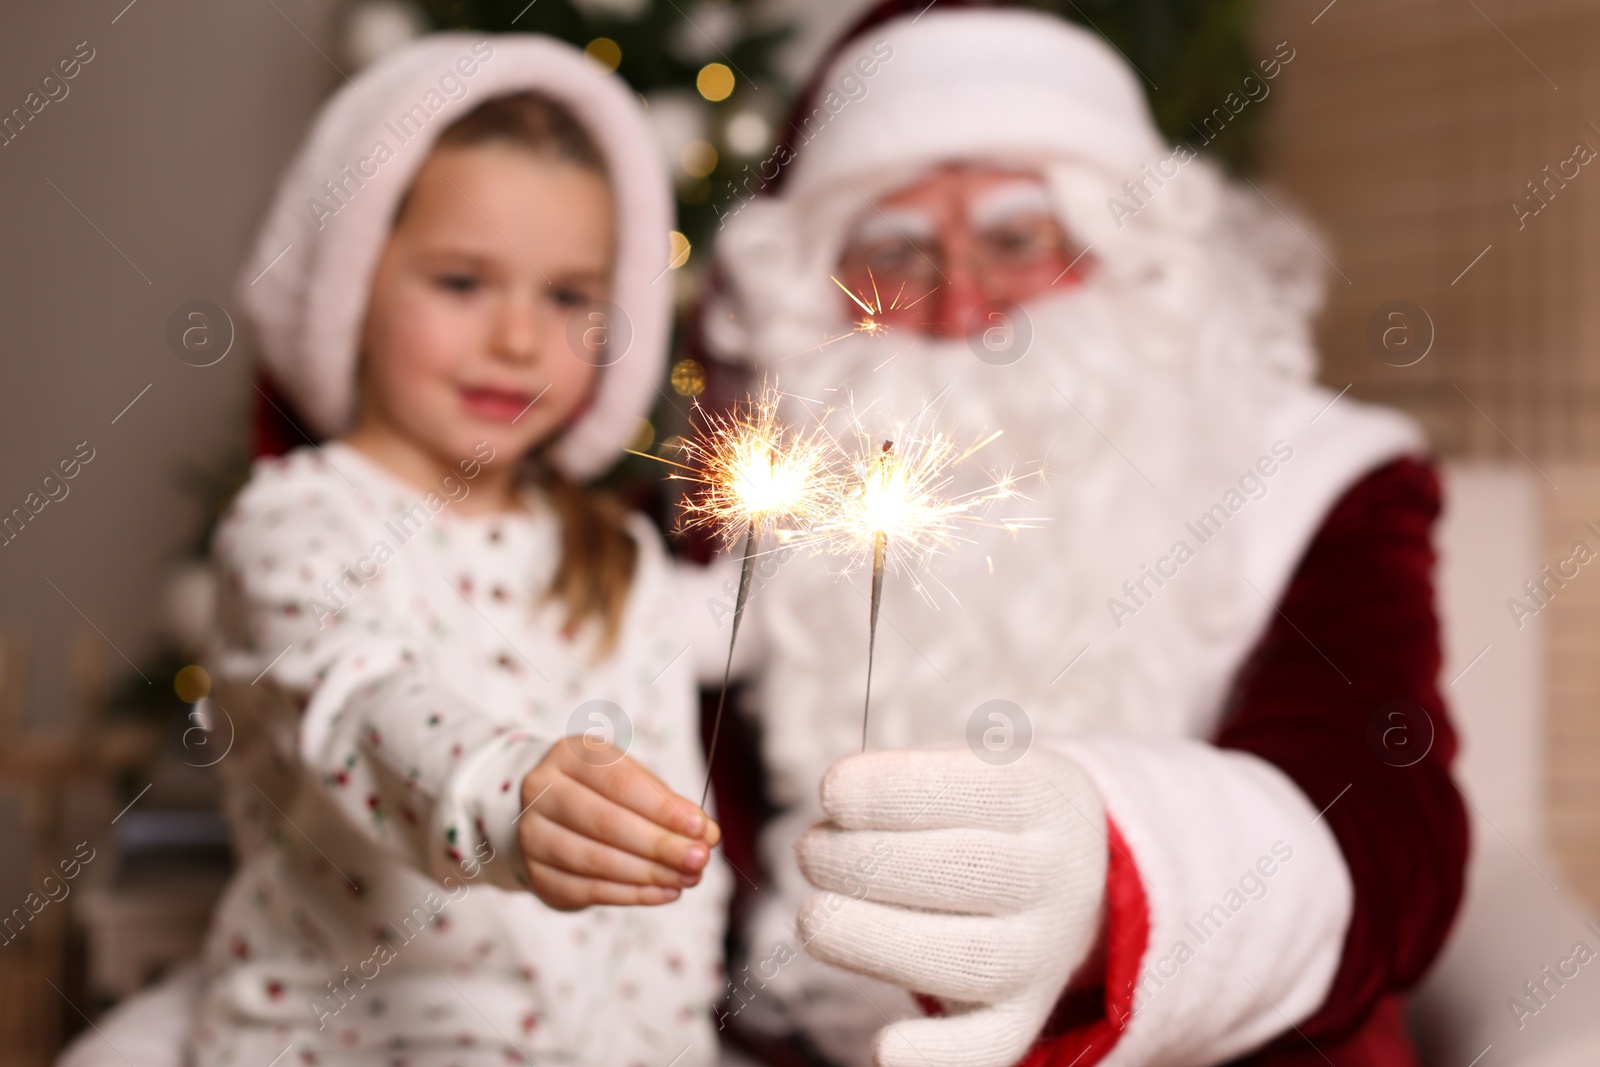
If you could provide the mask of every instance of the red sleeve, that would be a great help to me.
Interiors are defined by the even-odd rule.
[[[1336,503],[1301,560],[1267,630],[1236,676],[1214,744],[1260,756],[1293,779],[1319,810],[1339,843],[1354,886],[1353,910],[1340,965],[1325,1001],[1309,1020],[1241,1063],[1264,1067],[1322,1063],[1325,1054],[1344,1052],[1373,1067],[1414,1064],[1396,994],[1417,983],[1440,949],[1461,900],[1467,851],[1466,812],[1449,774],[1457,743],[1438,684],[1441,654],[1433,594],[1431,528],[1440,511],[1440,486],[1432,465],[1400,459],[1370,473]],[[1107,969],[1099,988],[1069,990],[1022,1067],[1087,1066],[1105,1057],[1128,1021],[1128,997],[1117,995],[1142,959],[1147,921],[1138,876],[1130,861],[1108,869]]]
[[[1323,1006],[1299,1028],[1312,1041],[1335,1043],[1353,1037],[1372,1016],[1392,1014],[1387,998],[1416,984],[1441,949],[1462,897],[1469,830],[1463,802],[1449,774],[1458,743],[1437,681],[1442,658],[1434,601],[1431,528],[1440,511],[1440,483],[1431,464],[1401,459],[1371,473],[1339,500],[1303,558],[1272,625],[1238,676],[1216,745],[1257,754],[1291,777],[1319,809],[1339,844],[1354,886],[1354,908],[1339,969]]]

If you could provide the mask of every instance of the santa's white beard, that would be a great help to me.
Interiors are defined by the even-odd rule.
[[[1011,741],[1043,745],[1077,734],[1104,731],[1150,737],[1194,736],[1208,731],[1238,654],[1239,636],[1268,611],[1245,581],[1237,549],[1225,534],[1200,542],[1187,526],[1227,493],[1271,446],[1266,426],[1286,395],[1306,389],[1305,380],[1265,366],[1255,371],[1237,347],[1202,342],[1229,332],[1173,316],[1144,294],[1092,282],[1027,307],[1033,341],[1020,361],[1000,367],[979,359],[965,338],[931,341],[906,330],[854,335],[774,364],[779,386],[797,398],[784,410],[797,426],[823,421],[838,439],[868,448],[912,429],[948,434],[963,446],[1002,433],[953,472],[949,494],[972,492],[1007,472],[1028,498],[997,502],[922,572],[906,568],[886,576],[874,662],[868,744],[876,748],[977,744],[996,723],[979,706],[998,699],[1014,704]],[[860,748],[867,667],[870,571],[861,559],[841,577],[841,559],[801,553],[753,593],[748,611],[765,647],[753,703],[761,722],[770,793],[785,810],[763,836],[764,859],[775,878],[749,930],[757,958],[786,941],[797,949],[795,911],[811,891],[793,862],[792,843],[820,815],[817,786],[831,762]],[[800,953],[749,1006],[745,1021],[773,1030],[788,1029],[802,1004],[809,1032],[838,1063],[867,1063],[870,1036],[884,1020],[915,1012],[905,992],[856,976],[846,984],[836,971]],[[1196,549],[1171,578],[1153,579],[1148,570],[1181,539]],[[1033,528],[1007,531],[1002,520],[1032,518]],[[1134,612],[1118,616],[1107,603],[1114,598]]]
[[[1001,367],[979,360],[965,339],[925,339],[907,330],[856,334],[777,365],[782,390],[803,399],[786,412],[793,421],[822,419],[840,440],[868,444],[912,432],[941,432],[966,445],[1002,433],[952,472],[951,496],[973,492],[1009,473],[1026,498],[994,503],[925,569],[907,568],[887,576],[875,658],[869,744],[881,747],[963,742],[973,709],[994,698],[1018,704],[1038,738],[1097,729],[1170,734],[1191,723],[1217,694],[1169,687],[1163,661],[1202,653],[1213,631],[1235,619],[1243,583],[1225,537],[1209,542],[1158,588],[1150,579],[1132,601],[1122,587],[1187,535],[1183,524],[1206,510],[1268,449],[1262,426],[1284,383],[1271,377],[1225,381],[1195,357],[1179,324],[1164,322],[1136,297],[1089,284],[1028,306],[1033,342],[1020,361]],[[772,784],[779,803],[809,803],[829,762],[859,747],[866,672],[869,574],[861,565],[840,578],[841,559],[794,557],[751,601],[771,641],[758,702],[779,772]],[[1139,611],[1119,627],[1106,602],[1115,596]],[[1034,520],[1034,529],[1006,530],[1007,519]],[[1154,637],[1164,656],[1144,655]],[[1171,677],[1193,680],[1187,665]]]
[[[927,340],[906,330],[856,335],[777,363],[778,385],[797,398],[784,410],[796,425],[822,420],[839,440],[869,447],[913,429],[946,433],[963,445],[1000,435],[954,471],[949,494],[972,492],[1009,471],[1027,498],[997,502],[922,572],[906,568],[886,576],[874,661],[868,744],[876,748],[971,744],[997,723],[978,708],[994,699],[1013,703],[1027,723],[1012,722],[1013,743],[1031,731],[1033,746],[1085,732],[1109,731],[1151,737],[1193,736],[1215,712],[1236,654],[1218,655],[1262,610],[1225,535],[1202,544],[1184,527],[1222,497],[1271,445],[1264,428],[1285,391],[1304,387],[1271,373],[1222,373],[1194,347],[1195,325],[1165,320],[1142,299],[1091,283],[1027,308],[1034,339],[1022,359],[1003,367],[979,360],[965,339]],[[810,890],[792,860],[792,841],[820,815],[817,786],[831,762],[860,748],[867,666],[870,572],[861,559],[841,577],[841,559],[800,553],[753,593],[748,611],[765,647],[753,704],[761,722],[770,793],[786,810],[762,837],[766,863],[776,878],[749,932],[758,958],[784,940],[798,949],[792,921]],[[883,1021],[914,1010],[904,992],[860,977],[843,984],[836,971],[800,954],[750,1006],[746,1021],[779,1031],[793,1024],[786,1014],[804,1002],[809,1032],[841,1063],[865,1063],[870,1035]],[[1182,538],[1198,550],[1159,586],[1145,570]],[[1034,528],[1007,531],[1002,520],[1032,518]],[[1112,597],[1136,610],[1120,619],[1107,607]],[[1130,600],[1125,582],[1145,583]]]

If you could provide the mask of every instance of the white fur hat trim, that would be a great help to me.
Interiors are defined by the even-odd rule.
[[[936,10],[917,16],[901,16],[876,27],[840,53],[820,85],[844,88],[831,94],[843,99],[850,87],[864,81],[866,92],[860,100],[844,103],[797,153],[785,195],[803,201],[816,191],[870,178],[876,172],[925,166],[949,160],[998,157],[1077,158],[1100,164],[1113,173],[1135,176],[1142,163],[1155,161],[1170,151],[1153,121],[1136,73],[1099,35],[1049,14],[1015,9]],[[870,44],[881,39],[892,52],[871,79],[862,79],[857,65]]]
[[[540,90],[566,105],[596,140],[605,158],[618,214],[616,258],[611,300],[626,315],[627,350],[601,370],[595,397],[556,443],[553,460],[569,476],[583,480],[602,472],[618,457],[638,418],[648,411],[663,370],[671,321],[671,281],[665,276],[674,211],[665,164],[636,96],[618,76],[598,73],[576,48],[536,36],[450,33],[422,37],[387,56],[327,100],[283,179],[236,285],[237,296],[259,339],[265,367],[315,433],[332,436],[348,430],[355,412],[358,345],[373,276],[397,206],[442,130],[487,99],[525,90]]]

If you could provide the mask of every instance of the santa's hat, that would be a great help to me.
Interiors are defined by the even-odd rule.
[[[539,91],[562,103],[588,131],[604,156],[617,214],[617,241],[611,300],[627,319],[611,333],[627,350],[601,370],[594,397],[554,446],[553,461],[568,476],[585,479],[601,472],[619,455],[638,417],[648,411],[663,369],[670,326],[672,285],[665,279],[673,212],[669,179],[653,134],[635,95],[617,75],[599,73],[576,48],[555,40],[534,36],[449,33],[419,38],[385,57],[327,100],[288,169],[237,282],[238,297],[259,339],[263,361],[273,382],[315,437],[348,430],[355,412],[358,345],[373,276],[397,206],[442,130],[488,99],[527,90]]]
[[[1103,37],[1059,17],[1034,10],[975,4],[920,8],[861,26],[839,44],[812,84],[806,107],[792,115],[789,144],[797,157],[782,182],[784,195],[797,198],[884,171],[900,172],[958,159],[1035,161],[1069,158],[1101,165],[1112,173],[1132,173],[1170,151],[1151,116],[1137,73]]]

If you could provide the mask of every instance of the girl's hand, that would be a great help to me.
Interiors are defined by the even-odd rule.
[[[562,911],[578,910],[594,904],[649,905],[668,903],[678,897],[682,888],[697,884],[721,835],[719,827],[694,802],[675,794],[642,766],[613,747],[576,734],[557,741],[520,785],[524,809],[516,831],[530,886],[543,903]]]

